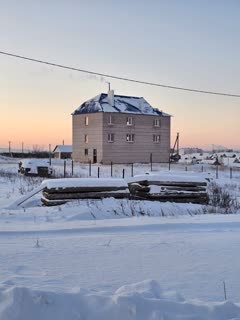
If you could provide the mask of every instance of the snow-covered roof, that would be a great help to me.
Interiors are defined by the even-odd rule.
[[[72,145],[56,145],[56,146],[53,151],[54,152],[62,152],[60,153],[65,152],[71,153],[72,151]]]
[[[103,93],[85,102],[76,109],[72,114],[73,115],[85,113],[108,112],[134,113],[137,114],[157,115],[164,116],[171,116],[163,112],[156,108],[154,108],[142,97],[137,97],[117,95],[113,96],[114,105],[112,106],[109,101],[108,94]]]
[[[35,159],[25,159],[21,160],[22,167],[26,168],[30,168],[45,167],[49,167],[49,162],[47,160]]]

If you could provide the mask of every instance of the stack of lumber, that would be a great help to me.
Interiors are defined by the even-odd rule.
[[[147,175],[143,176],[135,177],[134,181],[129,181],[129,188],[131,196],[131,199],[156,200],[164,202],[168,201],[170,202],[195,203],[204,204],[208,203],[207,182],[203,180],[199,179],[188,179],[181,177],[165,177],[150,175],[148,176]]]
[[[73,178],[69,179],[54,179],[45,181],[41,200],[44,205],[51,206],[56,205],[63,204],[70,201],[78,199],[100,199],[110,197],[119,198],[129,198],[129,192],[128,185],[126,181],[122,179],[108,179],[100,178],[102,179],[88,178]]]

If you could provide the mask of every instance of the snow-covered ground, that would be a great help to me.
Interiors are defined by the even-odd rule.
[[[106,199],[102,200],[77,201],[56,207],[42,207],[40,200],[41,194],[37,194],[22,205],[14,209],[10,205],[18,199],[41,184],[42,179],[25,177],[16,175],[17,161],[1,158],[0,165],[0,320],[22,319],[26,320],[33,319],[107,319],[162,319],[166,320],[187,319],[235,320],[240,318],[240,282],[239,278],[240,260],[238,253],[240,241],[240,221],[239,208],[232,214],[203,214],[203,207],[199,205]],[[235,199],[239,202],[240,192],[240,172],[236,169],[231,180],[228,169],[219,171],[219,177],[216,182],[228,190]],[[74,166],[76,176],[88,177],[89,171],[88,165]],[[148,165],[139,165],[134,168],[134,174],[143,174],[150,169]],[[171,176],[184,171],[184,165],[179,164],[172,167]],[[110,177],[110,166],[101,166],[100,171],[103,177]],[[114,166],[114,178],[121,178],[123,166]],[[62,162],[56,161],[52,164],[55,171],[61,173],[63,166]],[[209,171],[209,176],[215,180],[215,171],[205,166],[205,173]],[[201,166],[194,165],[194,174],[201,177]],[[125,167],[127,177],[131,177],[131,167]],[[154,170],[163,170],[168,167],[155,165]],[[92,167],[92,176],[96,176],[98,167]],[[227,302],[224,296],[224,282],[226,287]],[[71,170],[71,162],[68,166],[70,176]]]

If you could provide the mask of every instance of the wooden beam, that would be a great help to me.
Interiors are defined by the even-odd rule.
[[[46,199],[51,200],[60,200],[79,199],[100,199],[109,197],[118,198],[128,198],[129,196],[129,192],[99,192],[71,193],[51,193],[43,192],[43,195]]]

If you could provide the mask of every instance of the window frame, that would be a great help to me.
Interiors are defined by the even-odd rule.
[[[85,148],[84,151],[84,155],[87,156],[88,156],[88,148]]]
[[[108,133],[107,139],[108,143],[114,143],[115,141],[115,134],[113,133]]]
[[[133,126],[133,117],[132,116],[128,116],[126,120],[126,125],[129,126]]]
[[[88,126],[89,124],[89,117],[87,116],[85,116],[85,126]]]
[[[84,141],[87,145],[89,143],[89,139],[88,134],[85,134],[84,137]]]
[[[156,127],[160,127],[161,125],[161,119],[157,118],[154,118],[154,121],[153,126]]]
[[[112,117],[111,113],[108,118],[108,125],[113,125]]]
[[[135,134],[126,134],[126,142],[129,143],[134,143],[135,141]]]
[[[154,134],[153,137],[153,142],[156,143],[160,143],[161,141],[161,136],[159,133],[158,135]]]

